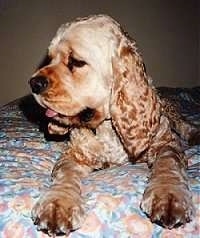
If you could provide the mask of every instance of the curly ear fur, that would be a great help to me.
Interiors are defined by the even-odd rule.
[[[138,52],[134,42],[131,42],[125,34],[122,38],[117,54],[113,59],[113,73],[114,77],[111,100],[111,115],[114,127],[115,127],[130,157],[135,160],[144,152],[148,149],[151,139],[154,135],[159,124],[160,116],[160,104],[159,99],[150,83],[150,81],[146,74],[144,64],[141,57]]]

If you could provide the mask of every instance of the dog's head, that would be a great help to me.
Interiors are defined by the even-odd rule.
[[[145,70],[143,62],[137,51],[135,43],[123,31],[118,23],[108,16],[102,15],[79,19],[73,22],[61,26],[56,35],[50,44],[48,53],[51,61],[48,65],[40,69],[34,74],[30,80],[30,85],[33,93],[38,103],[46,108],[46,116],[52,118],[60,123],[60,125],[54,125],[50,124],[49,131],[53,133],[64,133],[67,131],[61,129],[61,124],[68,126],[78,126],[83,125],[88,127],[95,128],[106,119],[112,119],[113,123],[120,135],[124,143],[128,146],[127,135],[128,130],[135,134],[140,134],[140,138],[147,138],[149,130],[157,121],[156,113],[152,112],[157,110],[157,106],[156,98],[150,85]]]
[[[48,54],[51,60],[49,64],[37,71],[30,80],[30,85],[33,93],[38,103],[46,108],[46,115],[60,121],[64,124],[71,124],[83,123],[95,127],[106,118],[110,117],[109,112],[109,101],[112,79],[112,58],[115,53],[114,50],[119,42],[112,31],[117,27],[111,18],[104,16],[93,16],[86,19],[80,19],[72,23],[61,26],[58,31],[55,37],[50,44]]]

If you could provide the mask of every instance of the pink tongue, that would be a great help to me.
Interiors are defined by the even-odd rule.
[[[57,115],[58,113],[50,109],[47,109],[45,115],[48,117],[53,117]]]

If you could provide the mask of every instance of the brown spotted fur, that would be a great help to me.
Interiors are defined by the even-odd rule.
[[[194,213],[191,194],[186,173],[187,161],[180,144],[179,139],[171,128],[173,125],[187,140],[195,129],[181,120],[177,113],[170,109],[169,103],[160,99],[145,70],[145,66],[134,41],[123,31],[120,25],[108,16],[98,15],[80,19],[62,26],[51,43],[49,49],[49,54],[52,58],[52,62],[35,73],[34,76],[41,75],[46,76],[50,81],[48,89],[40,95],[34,95],[36,99],[42,106],[52,109],[60,113],[54,118],[58,124],[49,124],[50,133],[62,134],[71,131],[71,139],[67,148],[53,170],[53,183],[49,190],[43,195],[34,207],[32,213],[34,221],[38,228],[44,230],[53,235],[62,232],[67,234],[72,230],[79,228],[84,220],[84,205],[81,193],[81,179],[95,169],[99,169],[109,166],[120,165],[130,160],[134,162],[146,161],[151,169],[151,174],[141,204],[142,209],[152,221],[170,229],[190,221]],[[81,68],[74,68],[73,72],[66,68],[69,54],[78,54],[81,59],[86,61],[87,65]],[[88,122],[80,122],[79,113],[87,107],[92,107],[96,112],[95,116]],[[96,128],[96,133],[90,130]]]

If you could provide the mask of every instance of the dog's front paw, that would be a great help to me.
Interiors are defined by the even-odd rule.
[[[191,195],[189,191],[180,187],[179,185],[166,187],[168,186],[159,185],[154,188],[149,187],[145,191],[141,205],[142,210],[148,215],[152,222],[154,222],[166,228],[171,229],[185,224],[186,223],[191,221],[194,214],[194,210]]]
[[[83,204],[79,204],[79,202],[71,197],[61,196],[56,195],[51,193],[46,195],[38,201],[35,205],[32,210],[32,218],[35,225],[37,225],[37,229],[45,232],[50,235],[63,234],[69,234],[70,231],[80,228],[82,222],[84,217],[84,213]]]

